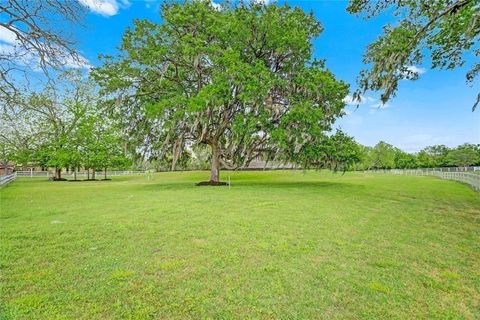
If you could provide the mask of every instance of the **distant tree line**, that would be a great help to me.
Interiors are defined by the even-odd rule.
[[[446,167],[473,166],[480,165],[480,144],[473,144],[465,143],[454,148],[450,148],[444,145],[439,145],[429,146],[416,153],[408,153],[386,142],[381,141],[373,147],[361,146],[361,154],[359,162],[353,167],[358,170],[381,169],[392,169],[396,168],[401,169],[423,168]]]
[[[50,168],[54,170],[54,180],[62,180],[62,169],[72,170],[76,180],[76,173],[79,169],[88,171],[88,178],[95,179],[95,171],[104,170],[106,179],[106,168],[123,168],[130,162],[122,147],[122,138],[119,129],[113,121],[102,114],[94,86],[79,72],[72,71],[62,74],[58,82],[62,85],[48,85],[37,91],[23,97],[21,102],[7,112],[0,115],[1,120],[0,135],[1,140],[0,157],[15,162],[17,166],[30,167]]]

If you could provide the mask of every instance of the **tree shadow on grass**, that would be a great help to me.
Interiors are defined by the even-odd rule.
[[[327,189],[332,190],[340,190],[348,192],[352,192],[356,190],[362,190],[366,187],[361,184],[357,184],[349,182],[315,181],[290,181],[286,180],[268,181],[260,179],[258,181],[247,179],[246,181],[240,180],[231,182],[231,189],[239,190],[241,189],[250,190],[257,188],[262,190],[277,189],[296,189],[294,190],[302,189],[311,191],[315,189],[323,190]],[[228,189],[228,186],[217,187],[213,188],[196,186],[197,181],[191,180],[193,181],[187,181],[171,182],[173,181],[155,183],[142,186],[142,189],[153,190],[185,190],[185,189],[202,191],[209,190],[217,190]]]

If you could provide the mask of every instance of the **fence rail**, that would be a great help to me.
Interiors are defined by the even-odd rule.
[[[17,176],[17,173],[15,172],[13,173],[8,175],[0,176],[0,187],[6,186],[7,185],[11,182],[14,181]]]
[[[372,170],[364,171],[366,172],[395,174],[417,176],[435,176],[442,179],[451,180],[457,181],[468,185],[477,191],[480,191],[480,171],[480,167],[461,167],[457,168],[435,168],[413,169],[392,169]],[[475,173],[477,170],[479,173]]]
[[[16,173],[18,177],[32,177],[30,178],[39,177],[44,177],[48,178],[54,175],[47,171],[17,171]],[[118,176],[123,175],[140,174],[144,174],[146,171],[107,171],[107,176]],[[73,177],[75,173],[71,172],[62,172],[62,177]],[[88,172],[77,172],[76,175],[78,177],[84,177],[88,176]],[[96,176],[100,177],[104,175],[104,171],[96,171]],[[90,177],[92,174],[90,171]]]

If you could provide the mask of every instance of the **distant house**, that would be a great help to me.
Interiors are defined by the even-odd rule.
[[[0,160],[0,175],[7,175],[13,173],[15,165],[13,162],[9,161],[4,161]]]
[[[242,168],[242,169],[247,170],[266,170],[287,169],[293,169],[297,168],[294,164],[285,162],[272,160],[268,161],[265,160],[264,157],[260,156],[252,160],[247,167]]]
[[[43,168],[39,166],[36,162],[29,162],[25,163],[17,163],[15,166],[16,171],[35,171],[33,172],[42,171],[48,171],[47,168]]]

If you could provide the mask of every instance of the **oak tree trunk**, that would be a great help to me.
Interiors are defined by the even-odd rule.
[[[55,178],[56,180],[60,180],[61,178],[61,168],[55,168]]]
[[[92,168],[92,180],[96,179],[95,178],[95,168]]]
[[[219,160],[220,154],[218,146],[214,144],[211,145],[212,149],[211,168],[211,175],[210,182],[215,183],[219,183],[220,166]]]

